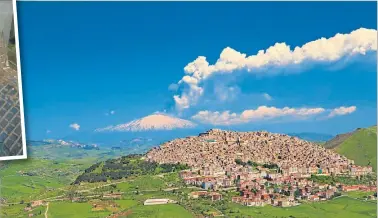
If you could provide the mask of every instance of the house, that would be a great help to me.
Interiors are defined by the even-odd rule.
[[[327,190],[325,193],[326,200],[327,199],[329,199],[333,197],[334,195],[334,191],[332,190]]]
[[[34,201],[31,203],[31,207],[35,207],[40,206],[44,204],[44,201],[40,200],[36,200],[38,201]]]
[[[193,177],[193,173],[191,171],[187,170],[181,170],[179,174],[180,178],[184,179],[189,177]]]
[[[214,192],[210,193],[209,192],[209,196],[211,196],[211,200],[214,201],[222,200],[222,195],[218,193]]]
[[[228,187],[232,186],[232,181],[229,179],[224,179],[223,181],[223,185],[224,187]]]
[[[262,194],[261,197],[261,199],[265,201],[270,200],[270,196],[267,194]]]
[[[198,191],[194,192],[191,192],[189,195],[190,198],[192,198],[196,199],[200,197],[200,196],[204,196],[207,195],[208,192],[206,191]]]
[[[261,207],[265,206],[265,203],[259,199],[255,198],[251,199],[245,199],[243,203],[246,206],[254,206]]]
[[[208,189],[212,189],[213,185],[211,182],[203,182],[201,186],[202,188],[208,190]]]
[[[193,198],[196,199],[200,197],[207,197],[211,198],[212,201],[215,201],[222,200],[222,195],[216,192],[199,191],[195,191],[197,192],[192,192],[189,194],[189,198]]]
[[[290,206],[290,202],[286,199],[282,199],[278,201],[278,206],[283,207],[289,207]]]
[[[360,186],[356,185],[346,186],[348,185],[343,185],[342,187],[342,191],[348,192],[351,191],[355,191],[359,190]]]
[[[272,199],[271,202],[272,205],[274,206],[278,206],[278,199]]]

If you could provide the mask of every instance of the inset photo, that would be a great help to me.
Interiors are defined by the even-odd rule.
[[[0,160],[23,159],[27,157],[26,152],[26,146],[24,134],[23,110],[21,80],[19,65],[17,26],[17,18],[14,12],[16,11],[14,7],[16,7],[11,0],[0,0]]]

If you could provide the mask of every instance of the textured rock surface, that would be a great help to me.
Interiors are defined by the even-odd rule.
[[[23,155],[22,136],[21,119],[20,106],[18,86],[18,79],[17,75],[16,65],[8,60],[9,49],[8,48],[8,43],[5,42],[4,31],[3,28],[0,32],[0,101],[0,156],[10,156]]]

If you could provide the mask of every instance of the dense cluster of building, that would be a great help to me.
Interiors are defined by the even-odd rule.
[[[177,139],[166,143],[149,151],[146,156],[147,160],[162,163],[175,163],[188,164],[192,169],[180,171],[180,176],[186,185],[196,186],[215,191],[230,188],[234,188],[240,192],[240,196],[233,197],[231,201],[249,206],[263,206],[267,204],[284,207],[298,205],[298,200],[318,201],[332,198],[343,188],[343,184],[329,185],[318,184],[308,179],[312,175],[339,175],[357,177],[372,173],[372,166],[363,167],[354,165],[353,161],[332,151],[312,143],[282,134],[274,134],[266,132],[233,132],[214,129],[195,137],[189,137],[182,139]]]
[[[284,175],[297,174],[308,174],[321,173],[339,175],[337,174],[364,175],[370,173],[373,169],[370,167],[365,167],[355,166],[353,161],[333,151],[316,144],[293,137],[287,135],[264,132],[236,132],[213,129],[209,131],[201,134],[197,137],[189,137],[170,141],[152,149],[147,154],[148,160],[160,163],[178,163],[187,164],[193,168],[204,169],[211,171],[235,171],[238,167],[234,160],[238,159],[243,162],[253,161],[254,163],[261,164],[274,163],[281,169]]]

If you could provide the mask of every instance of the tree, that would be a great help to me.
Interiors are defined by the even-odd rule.
[[[297,189],[294,193],[294,195],[296,198],[300,196],[300,191]]]
[[[67,196],[70,200],[71,201],[75,198],[77,194],[76,189],[76,187],[72,185],[71,187],[70,185],[70,187],[66,195],[67,195]]]
[[[244,162],[240,159],[235,159],[235,163],[239,165],[244,165]]]

